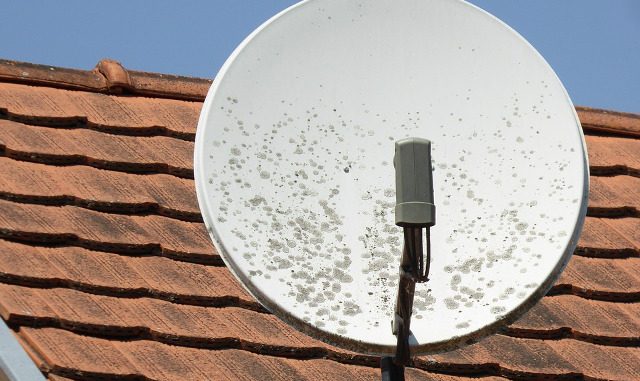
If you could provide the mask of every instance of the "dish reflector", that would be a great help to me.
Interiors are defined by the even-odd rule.
[[[575,247],[585,217],[588,188],[588,169],[581,127],[566,91],[548,64],[522,37],[491,15],[465,2],[438,0],[373,1],[311,0],[295,5],[266,22],[239,46],[218,74],[204,104],[196,136],[195,173],[198,198],[204,219],[218,252],[243,285],[272,312],[300,330],[325,341],[355,351],[376,354],[393,354],[397,338],[391,332],[403,235],[394,220],[395,195],[394,142],[411,136],[431,140],[434,192],[438,223],[431,230],[432,261],[428,283],[417,284],[411,328],[414,354],[447,350],[478,339],[513,321],[546,293],[562,270]]]

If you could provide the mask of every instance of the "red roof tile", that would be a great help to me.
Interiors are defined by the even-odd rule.
[[[569,294],[581,296],[587,299],[626,302],[640,302],[640,258],[635,257],[629,258],[616,258],[612,260],[608,258],[590,258],[581,253],[577,252],[550,292],[554,295],[561,294]]]
[[[209,239],[203,224],[197,224],[155,215],[138,216],[98,212],[74,206],[53,207],[33,204],[11,202],[0,200],[0,237],[15,240],[47,244],[70,245],[102,250],[124,254],[139,255],[158,255],[188,262],[212,264],[219,264],[221,261]]]
[[[625,347],[594,344],[579,340],[571,339],[549,340],[510,337],[503,335],[494,335],[476,344],[454,351],[418,359],[418,367],[423,360],[428,367],[428,360],[436,360],[438,368],[464,370],[476,373],[481,371],[490,372],[495,368],[499,374],[512,378],[534,378],[543,379],[567,377],[603,380],[635,380],[640,378],[640,352],[637,347]]]
[[[86,128],[116,134],[139,136],[169,136],[184,140],[194,140],[201,103],[154,98],[118,96],[109,96],[97,93],[73,91],[47,87],[38,87],[9,83],[0,83],[0,97],[3,101],[0,111],[9,119],[36,125],[66,126],[70,128]]]
[[[22,285],[34,288],[68,288],[92,294],[129,298],[148,297],[180,304],[218,307],[235,306],[263,312],[262,307],[247,294],[224,267],[216,266],[208,266],[178,261],[158,256],[131,256],[91,250],[73,246],[50,247],[0,240],[0,279],[4,284]]]
[[[598,131],[620,135],[627,135],[631,137],[640,137],[640,115],[583,107],[577,107],[579,114],[581,123],[586,130],[591,131]]]
[[[640,152],[640,139],[629,139],[606,136],[590,136],[586,136],[590,166],[590,171],[592,176],[611,176],[624,174],[636,177],[640,177],[640,155],[637,154]]]
[[[77,70],[5,60],[0,60],[0,81],[52,87],[74,90],[79,90],[109,94],[113,93],[120,94],[124,93],[145,96],[186,100],[202,101],[211,84],[211,80],[171,75],[126,70],[119,62],[106,59],[99,62],[92,71]]]
[[[269,354],[259,354],[246,350],[224,348],[217,350],[176,347],[150,340],[117,341],[78,335],[57,328],[44,328],[40,329],[22,328],[20,334],[28,344],[38,348],[55,348],[46,359],[50,371],[69,377],[83,377],[87,379],[95,379],[100,377],[123,379],[128,377],[138,380],[294,380],[352,380],[356,381],[373,380],[379,378],[379,370],[374,367],[345,364],[325,359],[300,359],[288,357],[285,352],[281,355]],[[429,373],[414,369],[407,372],[408,380],[434,380],[451,381],[460,379],[449,375]],[[503,379],[495,377],[489,377],[482,380],[498,381]],[[83,372],[78,372],[77,365],[82,364]]]
[[[101,169],[135,173],[162,173],[184,178],[193,178],[193,142],[161,136],[128,136],[105,133],[83,128],[45,127],[26,124],[0,119],[0,151],[4,156],[14,159],[58,166],[73,165],[83,165]]]
[[[116,62],[104,60],[92,71],[72,70],[0,60],[0,176],[4,180],[0,186],[0,312],[42,371],[52,380],[127,379],[146,380],[235,379],[340,379],[379,380],[378,359],[337,349],[297,332],[266,312],[230,275],[210,242],[200,217],[193,187],[192,149],[198,115],[210,81],[129,71]],[[625,380],[640,379],[640,159],[640,116],[585,108],[577,108],[585,130],[592,176],[587,220],[575,254],[554,288],[529,313],[498,335],[454,352],[415,358],[414,367],[407,371],[408,379],[460,380],[474,378]]]
[[[197,204],[192,180],[187,180],[164,174],[143,175],[101,170],[82,165],[66,166],[52,166],[15,160],[5,157],[0,157],[0,176],[5,180],[7,185],[0,193],[0,198],[7,200],[46,205],[70,205],[94,210],[128,214],[155,214],[180,220],[198,222],[202,220]],[[115,184],[115,188],[105,188],[104,183]]]

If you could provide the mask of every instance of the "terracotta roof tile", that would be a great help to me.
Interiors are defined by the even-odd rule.
[[[587,217],[579,242],[579,249],[591,252],[596,256],[637,256],[640,252],[640,237],[638,236],[640,229],[640,219],[629,217],[612,219],[606,218],[593,218]]]
[[[640,322],[637,318],[640,314],[640,303],[624,303],[596,301],[574,296],[564,295],[555,297],[545,297],[517,322],[510,326],[506,334],[516,337],[524,337],[553,340],[571,338],[581,341],[616,346],[640,346]]]
[[[290,329],[272,315],[235,307],[218,308],[181,305],[149,298],[133,299],[93,295],[63,288],[39,289],[18,286],[0,285],[0,295],[3,299],[2,316],[10,324],[24,326],[61,328],[75,333],[93,336],[107,336],[120,339],[147,340],[184,347],[207,348],[211,349],[232,348],[278,356],[285,352],[291,357],[308,358],[327,358],[340,362],[375,363],[378,358],[361,355],[335,348]],[[560,296],[546,298],[520,321],[509,328],[507,334],[514,338],[530,338],[540,340],[556,340],[569,338],[588,343],[627,347],[640,345],[640,323],[634,320],[640,310],[638,305],[591,301],[576,296]],[[617,318],[616,324],[607,324],[610,318]]]
[[[101,334],[120,338],[143,339],[187,347],[208,348],[236,348],[250,351],[276,354],[285,350],[298,357],[341,356],[351,357],[355,354],[334,350],[327,345],[290,329],[273,315],[235,307],[218,308],[177,304],[151,298],[139,298],[135,299],[93,295],[63,288],[44,289],[7,285],[0,285],[0,295],[4,301],[0,313],[9,324],[37,327],[47,326],[66,329],[80,334],[97,335]]]
[[[103,75],[99,75],[94,71],[79,70],[63,68],[6,60],[0,60],[0,80],[7,82],[28,83],[34,85],[67,88],[78,90],[90,91],[96,89],[107,89],[106,79]]]
[[[203,224],[186,222],[160,216],[137,216],[102,213],[73,206],[54,207],[38,205],[17,203],[0,200],[0,237],[20,241],[71,245],[132,255],[160,255],[188,262],[205,263],[222,263],[209,239]]]
[[[626,135],[637,138],[640,137],[640,115],[585,107],[577,107],[581,123],[586,130],[595,132],[598,131],[615,134]]]
[[[31,328],[21,328],[20,333],[28,343],[36,348],[55,348],[47,358],[50,371],[57,374],[94,379],[98,377],[121,378],[128,376],[141,380],[203,380],[215,377],[219,380],[315,380],[339,380],[370,381],[380,379],[379,370],[374,367],[351,365],[323,359],[308,360],[255,354],[247,351],[234,349],[212,350],[178,347],[146,340],[132,341],[111,340],[75,335],[66,331],[52,328],[35,329]],[[460,380],[456,377],[428,373],[418,370],[409,370],[408,380],[422,380],[426,379],[439,381]],[[501,378],[490,377],[485,380],[497,381]]]
[[[640,198],[638,194],[640,187],[640,177],[627,176],[621,175],[620,176],[604,177],[591,177],[589,200],[589,213],[591,216],[610,217],[620,217],[624,216],[635,217],[640,217]]]
[[[596,176],[630,175],[631,176],[640,177],[640,155],[637,154],[640,152],[640,139],[629,139],[614,137],[592,136],[587,135],[586,140],[587,144],[591,175]]]
[[[126,379],[153,380],[216,379],[379,379],[377,359],[340,350],[302,335],[267,313],[234,279],[216,253],[201,222],[193,187],[192,150],[200,104],[211,82],[205,80],[131,71],[114,61],[102,60],[93,71],[72,70],[0,60],[0,177],[4,180],[0,186],[0,313],[49,379]],[[627,380],[640,378],[640,275],[640,124],[640,116],[585,108],[577,108],[585,130],[592,176],[588,215],[577,251],[549,295],[505,332],[468,347],[440,355],[420,357],[408,372],[408,379],[462,380],[472,378]]]
[[[2,102],[0,108],[9,119],[37,124],[77,127],[79,126],[97,130],[128,135],[159,136],[171,136],[188,140],[194,140],[197,121],[201,107],[200,103],[166,99],[135,97],[126,97],[74,91],[45,87],[38,87],[9,83],[0,83],[0,98]]]
[[[201,222],[202,220],[198,207],[192,180],[187,180],[164,174],[142,175],[102,170],[86,166],[54,166],[18,161],[0,156],[0,177],[6,181],[7,186],[0,191],[0,198],[17,202],[51,205],[70,205],[95,210],[113,213],[136,214],[154,214],[186,221]]]
[[[106,59],[99,62],[94,70],[90,71],[63,68],[6,60],[0,60],[0,81],[46,86],[75,90],[79,90],[103,93],[123,93],[153,97],[200,101],[203,100],[211,84],[211,80],[163,74],[127,70],[117,61]]]
[[[128,136],[109,134],[83,128],[70,129],[57,127],[55,128],[36,126],[0,119],[0,153],[5,156],[21,160],[58,166],[65,165],[85,165],[101,169],[137,173],[164,173],[184,178],[193,178],[193,142],[162,136],[145,137],[141,136]]]
[[[90,130],[82,129],[64,130],[64,129],[33,126],[0,119],[0,145],[5,156],[18,160],[55,165],[85,165],[97,168],[136,173],[165,173],[185,178],[193,178],[192,158],[193,154],[193,143],[165,137],[136,137],[105,134]],[[635,190],[640,184],[639,178],[630,176],[614,176],[592,178],[591,206],[591,216],[635,216],[640,214],[640,201],[635,195]],[[190,206],[184,212],[199,220],[199,211],[195,202],[193,184],[188,182]],[[7,161],[7,165],[15,166],[14,171],[24,171],[25,164]],[[102,183],[104,179],[95,179],[95,183]],[[101,172],[92,172],[92,176],[98,176]],[[58,182],[64,178],[56,175]],[[138,181],[146,182],[141,176]],[[87,169],[77,169],[85,173]],[[28,184],[18,184],[26,187]],[[608,168],[603,165],[599,168]]]
[[[0,281],[6,284],[22,285],[34,288],[52,288],[57,287],[73,289],[93,294],[129,298],[149,297],[181,304],[217,307],[235,306],[253,310],[263,311],[262,307],[237,283],[226,267],[212,266],[183,262],[157,256],[135,257],[91,250],[72,246],[50,247],[34,246],[29,244],[0,240]]]
[[[565,293],[577,295],[592,299],[627,302],[640,302],[640,258],[611,259],[607,258],[590,258],[575,254],[551,291],[552,294],[561,294]]]
[[[632,380],[640,378],[640,369],[637,365],[640,361],[640,350],[636,347],[619,347],[599,345],[571,339],[551,340],[527,339],[518,339],[501,335],[494,335],[478,343],[459,350],[418,359],[418,366],[423,360],[427,365],[429,360],[436,360],[442,368],[467,369],[471,372],[489,371],[497,367],[500,374],[509,377],[551,378],[559,376],[600,380]]]
[[[96,67],[97,71],[105,77],[109,90],[113,93],[122,93],[126,91],[129,91],[133,88],[132,81],[127,71],[119,62],[113,60],[106,59],[99,61]]]

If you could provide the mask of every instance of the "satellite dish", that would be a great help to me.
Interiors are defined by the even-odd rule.
[[[562,84],[544,59],[518,34],[493,16],[463,1],[426,0],[378,1],[308,0],[288,8],[257,29],[235,51],[220,70],[208,94],[198,124],[195,153],[195,174],[198,200],[210,235],[221,257],[247,290],[269,310],[296,328],[323,341],[357,352],[386,355],[395,353],[397,340],[391,329],[398,286],[398,268],[403,247],[402,230],[394,223],[395,196],[394,143],[411,136],[430,140],[437,224],[431,228],[431,257],[429,281],[415,286],[410,342],[413,355],[452,349],[475,341],[514,321],[548,291],[570,258],[585,219],[588,189],[588,169],[583,136],[575,110]]]

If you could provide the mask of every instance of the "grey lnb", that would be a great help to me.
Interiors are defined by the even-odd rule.
[[[435,212],[431,157],[431,143],[428,139],[416,138],[407,138],[395,142],[395,149],[394,164],[396,176],[396,196],[395,219],[396,225],[403,227],[432,227],[435,223]]]

